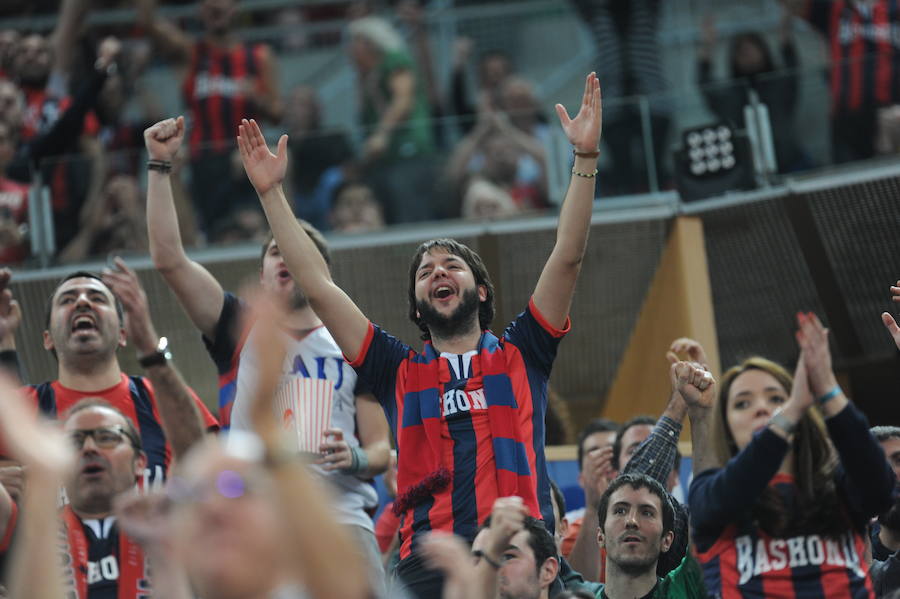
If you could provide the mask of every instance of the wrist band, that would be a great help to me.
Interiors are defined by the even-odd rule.
[[[573,147],[573,153],[576,157],[591,158],[597,158],[600,153],[599,149],[591,151],[580,151]]]
[[[783,412],[779,412],[770,418],[770,423],[775,425],[784,431],[787,435],[791,435],[797,427],[797,423],[793,423],[789,421]]]
[[[163,160],[158,160],[152,159],[147,161],[147,166],[148,170],[157,171],[161,173],[170,173],[172,169],[172,165],[171,161]]]
[[[500,564],[488,556],[487,553],[482,550],[472,550],[472,555],[477,558],[482,559],[496,570],[499,570],[501,566]]]
[[[816,398],[817,403],[822,406],[829,401],[842,393],[842,389],[839,385],[835,385],[834,387],[823,395]]]
[[[356,474],[368,470],[369,463],[368,457],[363,448],[357,446],[357,447],[350,447],[351,457],[351,465],[348,467],[341,470],[344,474]]]
[[[576,171],[574,166],[571,171],[573,175],[584,178],[595,178],[599,170],[595,169],[590,173],[583,173],[579,171]]]

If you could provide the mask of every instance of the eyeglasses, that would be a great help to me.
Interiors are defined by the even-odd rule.
[[[214,480],[195,482],[191,482],[181,477],[172,477],[167,486],[167,495],[174,504],[181,505],[188,505],[208,501],[216,496],[228,499],[236,499],[258,495],[271,485],[267,477],[255,472],[239,472],[232,470],[222,470],[216,474]]]
[[[116,447],[127,439],[133,447],[137,447],[136,442],[124,427],[120,426],[114,426],[110,427],[100,427],[92,429],[80,429],[69,431],[68,436],[72,444],[76,450],[81,450],[87,437],[91,437],[98,448],[107,449],[111,449]]]

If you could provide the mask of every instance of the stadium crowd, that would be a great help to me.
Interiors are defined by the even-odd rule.
[[[749,357],[714,377],[706,350],[695,339],[675,338],[667,354],[670,395],[662,414],[636,415],[625,423],[592,420],[578,433],[577,460],[585,508],[571,513],[546,464],[553,399],[548,385],[587,249],[602,139],[627,155],[629,111],[604,112],[598,73],[588,73],[576,112],[556,103],[554,120],[541,114],[531,86],[502,53],[486,53],[479,64],[479,89],[473,102],[458,71],[453,78],[453,104],[444,105],[427,68],[429,48],[420,5],[403,2],[396,10],[411,32],[410,45],[366,3],[353,4],[346,49],[357,72],[366,137],[358,155],[343,133],[320,135],[323,107],[311,88],[298,88],[283,101],[270,46],[242,42],[233,34],[234,1],[202,0],[198,36],[160,17],[155,0],[138,0],[139,30],[166,60],[180,64],[189,115],[129,122],[120,108],[147,56],[105,31],[95,44],[81,35],[88,0],[64,0],[54,36],[0,32],[0,159],[2,188],[26,205],[29,176],[60,186],[53,205],[62,260],[76,261],[100,251],[144,250],[204,341],[218,374],[220,410],[213,415],[180,375],[149,314],[151,301],[131,267],[118,257],[101,273],[72,269],[47,298],[41,344],[56,360],[56,379],[32,382],[16,343],[39,343],[20,330],[24,310],[11,291],[12,270],[0,267],[0,596],[15,599],[195,598],[214,599],[483,599],[768,597],[869,599],[900,596],[900,427],[871,425],[837,381],[827,327],[810,311],[795,315],[797,358],[793,371],[762,356]],[[408,266],[406,314],[421,332],[421,345],[408,345],[374,323],[331,277],[329,246],[316,225],[351,231],[442,216],[442,207],[422,201],[417,182],[436,179],[447,134],[431,117],[450,113],[474,115],[445,166],[457,185],[457,208],[481,219],[548,206],[544,140],[556,126],[569,143],[571,176],[558,212],[557,237],[523,310],[497,334],[492,274],[478,253],[456,239],[433,239],[418,246]],[[664,84],[653,59],[656,1],[575,3],[605,52],[610,86],[648,91]],[[200,234],[232,240],[259,237],[259,280],[252,288],[230,290],[184,251]],[[754,79],[772,63],[758,38],[735,40],[733,63],[760,95],[790,105],[790,81]],[[865,120],[891,99],[882,93],[843,96],[837,83],[834,118]],[[21,214],[11,214],[4,263],[23,259]],[[691,482],[684,489],[678,441],[687,418],[691,427]],[[864,154],[860,123],[851,130],[834,129],[836,147]],[[851,3],[859,18],[892,19],[877,0]],[[382,474],[394,501],[373,521],[378,500],[371,480]],[[83,167],[46,160],[77,148],[92,148]],[[667,129],[671,106],[652,106],[654,128]],[[259,124],[265,119],[287,132],[269,145]],[[899,351],[900,325],[885,311],[882,323]],[[133,350],[141,373],[124,373],[118,356]],[[737,87],[710,104],[728,112]],[[784,155],[802,162],[802,152],[784,138]],[[456,67],[462,68],[471,49],[459,44]],[[714,25],[708,23],[705,53],[714,42]],[[900,280],[886,294],[900,304]]]
[[[288,131],[293,168],[285,188],[296,214],[320,229],[351,233],[377,230],[389,225],[446,218],[499,219],[551,209],[550,167],[570,160],[555,142],[552,120],[525,66],[499,44],[478,44],[463,35],[452,41],[444,82],[437,64],[435,31],[427,20],[428,3],[412,0],[389,3],[361,0],[270,10],[242,10],[236,0],[198,0],[192,13],[166,11],[184,2],[73,0],[11,2],[0,8],[0,19],[57,16],[53,30],[0,30],[0,255],[6,264],[27,261],[37,226],[29,212],[29,189],[48,189],[56,262],[71,263],[113,252],[147,252],[145,221],[142,130],[165,116],[156,86],[164,66],[166,86],[177,90],[187,118],[188,141],[174,165],[173,190],[183,238],[188,246],[263,239],[267,227],[242,171],[232,134],[242,117],[256,118],[268,131]],[[713,117],[740,132],[747,127],[743,107],[756,98],[768,107],[777,174],[791,173],[822,164],[796,127],[803,65],[795,38],[796,22],[803,19],[819,33],[828,54],[832,146],[826,153],[834,163],[864,159],[898,150],[897,43],[891,35],[900,18],[887,0],[848,2],[783,0],[777,54],[761,32],[743,31],[731,37],[727,52],[717,52],[719,35],[712,14],[700,26],[695,81]],[[660,7],[658,0],[591,2],[572,0],[570,8],[596,46],[596,68],[609,100],[599,196],[647,192],[650,178],[667,190],[679,182],[669,145],[684,101],[667,81],[659,39]],[[344,67],[355,78],[359,122],[338,124],[316,89],[304,83],[282,87],[279,58],[343,38]],[[91,21],[92,11],[132,10],[137,21]],[[246,41],[245,28],[276,28],[264,41]],[[727,80],[716,79],[718,53],[727,58]],[[344,23],[339,34],[314,27],[322,23]],[[648,100],[645,115],[635,97]]]

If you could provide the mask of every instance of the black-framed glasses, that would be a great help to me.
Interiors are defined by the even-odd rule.
[[[101,427],[90,429],[78,429],[68,432],[68,436],[72,444],[76,450],[81,450],[87,437],[91,437],[98,448],[109,449],[116,447],[124,441],[127,440],[133,447],[137,447],[137,443],[125,427],[118,425],[107,427]]]

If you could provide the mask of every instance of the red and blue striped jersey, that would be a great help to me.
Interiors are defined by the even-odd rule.
[[[830,84],[833,112],[853,112],[864,108],[886,105],[900,101],[900,0],[877,0],[868,4],[844,0],[809,0],[807,7],[807,17],[811,24],[824,34],[831,64],[830,71]]]
[[[865,558],[865,540],[859,532],[849,531],[837,540],[814,534],[775,539],[749,522],[741,526],[729,525],[708,549],[698,554],[709,593],[727,599],[803,599],[807,598],[848,599],[873,599],[874,595]],[[772,482],[784,494],[791,495],[794,487],[794,478],[779,474]],[[699,547],[706,539],[695,539]]]
[[[549,484],[544,455],[544,424],[547,402],[547,383],[560,340],[570,328],[555,329],[540,315],[533,302],[510,324],[500,339],[485,330],[475,351],[462,355],[439,355],[429,342],[419,354],[372,323],[356,361],[350,362],[381,403],[398,445],[398,498],[427,473],[429,460],[443,465],[450,471],[450,484],[409,506],[400,517],[401,558],[406,558],[414,551],[420,534],[435,530],[450,531],[470,541],[504,489],[517,488],[536,517],[542,517],[552,531],[553,523]],[[516,430],[501,432],[490,410],[498,414]],[[421,431],[439,430],[439,456],[434,456],[435,440]]]
[[[843,530],[831,537],[812,530],[791,532],[790,536],[774,537],[762,530],[754,516],[755,505],[767,487],[774,487],[781,499],[789,522],[801,507],[799,491],[793,476],[777,472],[789,450],[789,444],[768,427],[755,434],[751,442],[722,468],[705,470],[695,477],[689,491],[690,519],[694,539],[709,595],[726,599],[875,599],[865,557],[864,531],[868,519],[890,507],[894,476],[879,446],[871,436],[865,416],[851,403],[840,412],[826,420],[828,434],[841,460],[833,477],[841,507],[828,517],[844,523]]]
[[[165,436],[158,411],[155,393],[149,381],[142,377],[131,377],[122,373],[120,382],[115,386],[99,391],[80,391],[63,386],[58,380],[27,387],[28,394],[42,413],[53,419],[63,416],[69,408],[84,398],[99,398],[108,402],[130,419],[140,433],[143,449],[147,456],[147,464],[141,486],[145,489],[161,485],[164,481],[172,458],[171,447]],[[192,390],[189,390],[206,428],[210,430],[218,430],[218,422]]]

